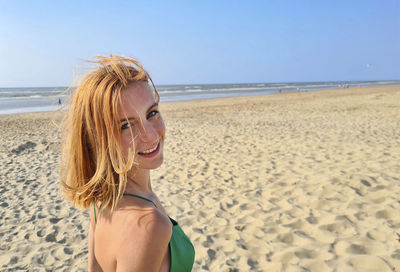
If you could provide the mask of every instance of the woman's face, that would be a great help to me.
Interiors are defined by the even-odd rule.
[[[122,93],[122,106],[118,111],[119,126],[121,130],[121,142],[124,155],[127,156],[129,148],[134,144],[135,156],[135,160],[138,168],[145,169],[154,169],[160,166],[163,161],[163,148],[165,132],[165,125],[158,109],[158,104],[152,90],[147,82],[136,82],[128,85]]]

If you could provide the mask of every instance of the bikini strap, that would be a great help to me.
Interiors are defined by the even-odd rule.
[[[97,221],[96,214],[95,205],[93,202],[93,205],[94,217],[95,225],[97,225]]]
[[[94,215],[95,225],[97,225],[97,223],[96,211],[95,207],[96,207],[94,203],[93,206]],[[102,203],[101,202],[99,209],[99,214],[102,207]]]
[[[123,196],[130,196],[142,199],[152,203],[157,209],[157,205],[150,199],[134,194],[126,193],[124,193]]]

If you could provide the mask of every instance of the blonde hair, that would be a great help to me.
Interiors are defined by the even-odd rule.
[[[118,117],[117,110],[121,105],[121,93],[128,84],[135,82],[151,82],[155,95],[159,99],[158,93],[150,76],[139,62],[134,59],[110,55],[109,57],[97,56],[98,60],[94,62],[99,65],[98,69],[87,74],[72,95],[62,126],[62,151],[60,172],[61,188],[66,198],[72,201],[73,205],[86,209],[93,203],[101,202],[104,208],[109,207],[113,210],[125,189],[127,181],[127,174],[134,164],[133,147],[129,151],[129,155],[124,158],[121,147],[121,134]]]

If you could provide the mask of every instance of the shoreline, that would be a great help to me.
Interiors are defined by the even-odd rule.
[[[279,91],[277,86],[274,90],[266,91],[250,91],[242,92],[234,93],[236,92],[218,93],[212,94],[207,92],[194,95],[190,94],[186,95],[177,96],[171,100],[168,96],[161,96],[161,103],[171,103],[187,101],[191,101],[215,99],[221,99],[239,97],[246,97],[272,95],[291,93],[313,92],[328,91],[348,90],[357,89],[362,89],[378,87],[387,87],[400,86],[400,85],[378,85],[366,86],[350,88],[342,87],[340,88],[332,87],[320,89],[317,88],[297,90],[295,88],[285,89],[281,92]],[[17,114],[24,113],[45,112],[49,112],[54,111],[65,106],[64,102],[62,105],[54,104],[49,105],[45,105],[33,107],[27,107],[13,108],[0,110],[0,115]],[[59,96],[54,96],[53,99],[57,100]],[[211,95],[211,98],[206,96]],[[63,100],[66,98],[64,96]]]
[[[152,172],[152,186],[170,216],[177,220],[194,245],[196,253],[193,271],[225,271],[236,269],[243,271],[274,271],[307,269],[311,271],[391,271],[400,266],[400,253],[397,233],[400,228],[399,200],[400,184],[398,159],[400,155],[399,121],[400,103],[400,85],[284,93],[270,95],[222,98],[172,102],[161,102],[160,109],[167,128],[164,153],[164,164]],[[58,178],[60,133],[51,123],[53,112],[0,115],[0,161],[3,166],[0,171],[0,230],[0,270],[50,270],[87,271],[87,239],[89,223],[88,212],[75,209],[58,195],[59,182]]]

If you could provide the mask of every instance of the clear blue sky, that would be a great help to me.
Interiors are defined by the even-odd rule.
[[[74,70],[79,70],[82,63],[96,55],[120,54],[137,58],[143,63],[157,84],[238,83],[267,82],[365,80],[400,80],[400,0],[352,1],[283,1],[106,1],[28,1],[0,0],[0,87],[37,86],[67,86],[72,83]]]

